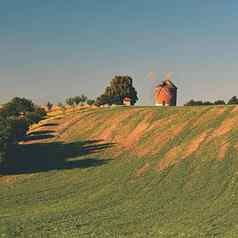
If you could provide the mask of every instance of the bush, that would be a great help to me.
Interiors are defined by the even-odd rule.
[[[43,108],[36,108],[35,111],[26,113],[25,118],[26,122],[28,125],[29,126],[35,123],[37,123],[46,117],[47,113],[46,112]]]
[[[0,168],[2,167],[5,162],[6,162],[9,149],[12,144],[16,141],[15,138],[15,130],[14,125],[11,120],[6,120],[6,118],[1,115],[0,116]]]

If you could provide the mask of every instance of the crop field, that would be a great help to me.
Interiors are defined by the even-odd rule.
[[[16,151],[12,151],[10,167],[0,178],[0,237],[46,237],[125,238],[172,238],[176,237],[191,238],[238,238],[238,106],[204,106],[200,107],[173,107],[167,108],[145,107],[123,107],[92,109],[88,108],[54,115],[34,126],[25,141],[19,144]]]

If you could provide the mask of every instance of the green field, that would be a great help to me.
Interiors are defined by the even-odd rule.
[[[166,108],[144,107],[121,107],[98,109],[87,109],[66,115],[60,115],[42,122],[29,136],[29,141],[19,145],[16,152],[12,152],[12,162],[6,174],[0,177],[0,237],[94,237],[98,238],[151,237],[159,238],[188,237],[199,238],[205,237],[238,238],[238,108],[231,106],[187,107]]]

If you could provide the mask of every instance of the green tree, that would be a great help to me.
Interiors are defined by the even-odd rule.
[[[59,106],[64,114],[65,111],[65,107],[63,103],[60,102],[56,105],[58,105],[58,108]]]
[[[205,106],[214,105],[213,103],[209,101],[206,101],[201,104]]]
[[[69,98],[67,98],[65,102],[66,102],[66,104],[70,106],[74,106],[74,102],[75,103],[73,98],[71,97]]]
[[[233,96],[228,102],[227,104],[230,105],[238,104],[238,100],[237,96]]]
[[[47,102],[46,106],[48,111],[51,111],[53,107],[53,104],[51,102]]]
[[[13,147],[17,140],[24,138],[30,125],[38,122],[43,119],[46,115],[46,111],[44,109],[37,106],[30,100],[23,98],[14,98],[9,102],[2,107],[0,111],[0,166],[6,162],[8,156],[9,148],[14,149]]]
[[[95,104],[95,100],[91,99],[88,99],[87,102],[88,105],[91,106]]]
[[[126,97],[130,97],[132,101],[132,105],[134,105],[138,100],[137,92],[135,88],[133,86],[133,80],[131,77],[127,76],[115,76],[112,80],[110,84],[110,86],[106,87],[105,91],[101,96],[97,98],[96,103],[97,105],[110,104],[108,105],[115,104],[122,105],[123,103],[123,99]]]
[[[82,100],[80,96],[77,96],[73,98],[74,102],[77,106],[82,102]]]
[[[31,112],[27,112],[25,115],[25,119],[28,126],[33,125],[31,124],[37,123],[46,117],[47,115],[46,111],[43,108],[37,107],[36,106],[35,111]]]
[[[87,96],[86,97],[83,93],[80,97],[81,99],[81,104],[83,105],[87,100],[88,99]]]
[[[14,97],[10,102],[9,102],[3,106],[2,113],[5,117],[16,116],[24,116],[26,112],[32,112],[35,110],[35,106],[33,102],[32,101],[25,98]]]
[[[206,106],[213,105],[213,103],[209,101],[205,101],[205,102],[199,100],[197,101],[192,99],[190,100],[186,103],[185,102],[184,106]]]
[[[225,105],[226,104],[224,100],[216,100],[214,103],[214,105]]]

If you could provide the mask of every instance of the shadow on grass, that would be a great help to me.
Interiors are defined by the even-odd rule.
[[[31,136],[44,135],[56,132],[53,130],[45,130],[43,131],[35,131],[28,134],[28,137],[30,140]]]
[[[47,130],[43,131],[39,131],[31,132],[30,135],[29,133],[27,137],[22,140],[25,142],[39,140],[49,139],[54,137],[53,133],[56,131],[53,130]]]
[[[101,160],[97,158],[81,158],[84,156],[94,154],[101,151],[106,150],[114,145],[111,143],[102,143],[102,141],[94,140],[79,142],[66,144],[59,142],[46,143],[24,144],[17,145],[16,149],[11,151],[10,156],[9,162],[6,169],[0,173],[3,175],[35,173],[38,172],[44,172],[52,170],[70,169],[81,168],[98,167],[110,161],[108,160]]]
[[[51,127],[58,126],[58,123],[46,123],[44,124],[43,124],[39,127]]]

